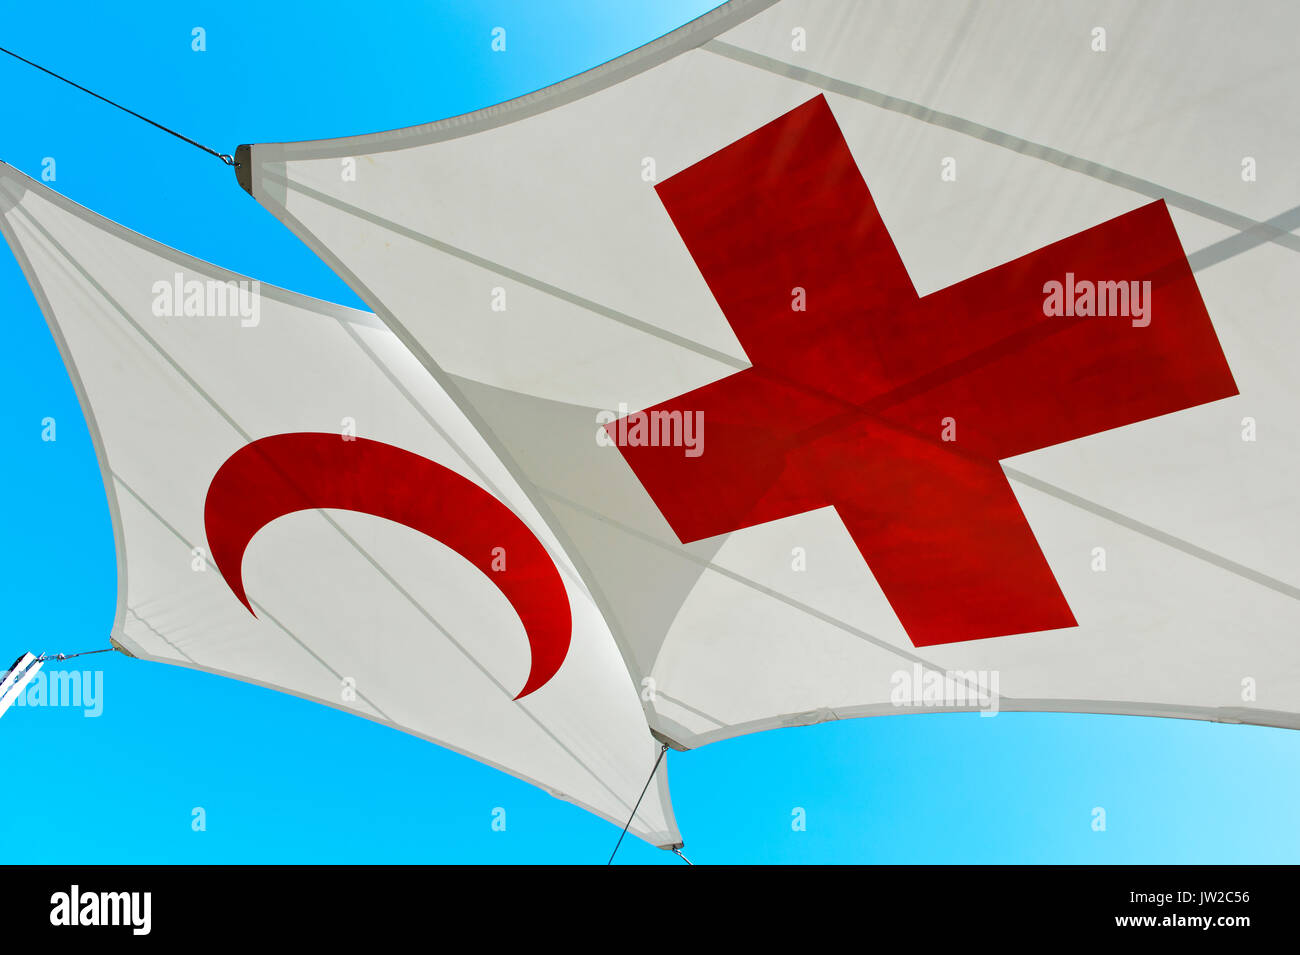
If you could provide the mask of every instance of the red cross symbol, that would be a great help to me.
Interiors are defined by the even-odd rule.
[[[695,458],[674,447],[621,447],[622,453],[681,541],[695,541],[831,505],[840,517],[916,647],[1078,625],[1001,469],[999,460],[1234,395],[1237,389],[1164,203],[1157,201],[922,298],[918,296],[824,97],[817,97],[658,185],[658,194],[753,366],[646,410],[703,412],[704,452]],[[1045,316],[1048,282],[1067,282],[1067,272],[1080,283],[1150,281],[1145,326],[1125,317]],[[793,310],[798,288],[804,290],[806,311]]]

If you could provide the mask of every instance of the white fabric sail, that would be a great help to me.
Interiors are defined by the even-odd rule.
[[[657,41],[568,81],[485,110],[417,127],[335,140],[240,147],[240,182],[348,281],[468,414],[554,533],[607,619],[655,733],[683,748],[766,728],[931,707],[1144,714],[1300,727],[1300,494],[1300,419],[1294,414],[1300,335],[1290,313],[1298,224],[1290,166],[1300,143],[1284,101],[1300,77],[1291,41],[1300,13],[1271,3],[1253,17],[1211,2],[954,5],[936,0],[899,6],[850,0],[734,0]],[[666,428],[664,446],[634,429],[640,420]]]
[[[135,657],[213,672],[298,695],[422,737],[505,771],[622,826],[651,775],[662,746],[649,735],[633,686],[601,615],[551,532],[483,441],[428,373],[373,315],[265,286],[160,245],[87,211],[6,165],[0,165],[0,226],[28,279],[61,351],[95,442],[116,538],[118,599],[112,638]],[[679,845],[662,767],[629,831],[657,846]]]

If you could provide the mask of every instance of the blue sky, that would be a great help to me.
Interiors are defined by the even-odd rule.
[[[1300,734],[1283,730],[1154,719],[1004,713],[991,720],[972,714],[934,714],[851,721],[760,734],[668,757],[678,819],[690,856],[698,862],[1295,862],[1300,856],[1294,793],[1300,786]],[[15,708],[0,721],[0,743],[8,769],[0,790],[0,862],[604,862],[618,829],[490,768],[397,732],[308,702],[214,676],[105,654],[74,662],[103,673],[103,714],[90,719],[74,708]],[[3,45],[226,153],[242,142],[312,139],[382,130],[464,113],[545,86],[638,46],[710,8],[709,0],[518,2],[425,0],[372,4],[69,0],[54,9],[30,3],[6,9]],[[3,665],[24,650],[71,651],[105,646],[116,594],[113,545],[102,485],[74,395],[46,326],[10,253],[0,250],[0,310],[10,334],[0,389],[6,500],[3,589],[11,617],[0,638]],[[47,156],[56,159],[55,189],[137,231],[255,278],[361,308],[357,297],[292,235],[241,191],[222,163],[6,57],[0,57],[6,110],[0,129],[0,158],[37,177]],[[619,861],[680,864],[673,856],[629,838]],[[491,30],[507,28],[507,53],[490,52]],[[45,417],[58,420],[57,442],[40,440]],[[206,30],[206,52],[190,49],[194,27]],[[1106,808],[1106,831],[1092,830],[1093,807]],[[507,829],[493,831],[491,812],[506,807]],[[794,808],[806,810],[806,832],[790,827]],[[206,831],[190,827],[195,806],[206,811]]]

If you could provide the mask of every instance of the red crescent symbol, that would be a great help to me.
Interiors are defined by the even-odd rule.
[[[242,562],[246,547],[259,530],[277,518],[297,511],[321,508],[349,510],[381,517],[411,528],[445,544],[483,572],[507,598],[519,616],[530,643],[532,660],[528,679],[516,701],[539,689],[555,675],[567,655],[572,631],[571,612],[566,590],[552,558],[523,521],[488,491],[446,467],[395,446],[361,438],[345,440],[337,433],[286,433],[256,440],[230,456],[214,475],[206,497],[204,519],[211,556],[234,594],[253,613],[242,582]],[[504,548],[506,569],[492,569],[496,548]]]

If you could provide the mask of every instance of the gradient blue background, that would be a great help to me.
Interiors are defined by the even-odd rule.
[[[677,814],[690,857],[699,862],[1294,862],[1300,859],[1300,735],[1291,731],[1155,719],[1021,714],[933,714],[845,722],[771,732],[668,757]],[[207,674],[105,654],[76,662],[105,671],[105,714],[92,720],[74,709],[13,709],[0,722],[0,862],[604,862],[617,837],[617,828],[472,760],[338,711]],[[7,6],[1,44],[226,153],[242,142],[312,139],[376,131],[455,115],[534,90],[621,54],[706,11],[711,1],[286,3],[76,0]],[[0,391],[3,521],[1,666],[25,649],[67,651],[104,646],[114,613],[115,569],[104,492],[72,389],[41,315],[10,253],[0,250],[0,309],[7,335]],[[222,163],[7,57],[0,57],[0,158],[36,177],[46,156],[57,160],[57,191],[143,234],[251,276],[329,300],[365,307],[341,281],[241,189]],[[673,856],[628,838],[619,861],[680,864]],[[39,440],[45,416],[58,419],[58,441]],[[506,53],[489,50],[495,26],[508,29]],[[207,52],[190,50],[195,25],[207,29]],[[190,830],[194,806],[207,810],[207,831]],[[807,811],[807,832],[791,831],[791,810]],[[1096,805],[1107,809],[1107,832],[1090,828]],[[508,810],[506,832],[489,827],[496,806]]]

